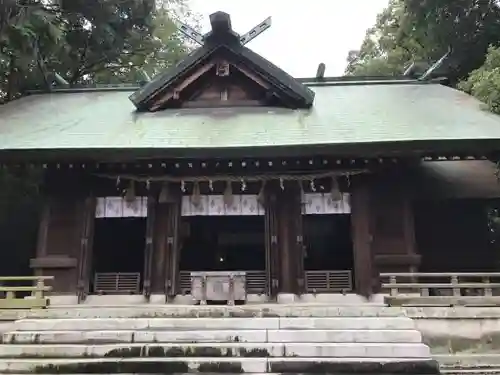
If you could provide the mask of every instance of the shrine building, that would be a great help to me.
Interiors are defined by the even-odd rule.
[[[369,294],[377,292],[379,272],[414,272],[491,271],[499,268],[499,252],[493,249],[489,236],[487,211],[500,197],[495,175],[500,146],[500,117],[484,110],[481,103],[469,95],[443,85],[437,76],[424,79],[396,78],[325,77],[320,72],[315,77],[296,79],[244,45],[269,26],[265,21],[243,37],[233,30],[228,14],[218,12],[210,16],[212,30],[204,36],[184,28],[200,46],[178,64],[139,87],[56,87],[48,92],[36,92],[0,107],[0,165],[12,168],[43,169],[44,208],[40,220],[38,242],[30,266],[35,275],[54,275],[53,293],[85,300],[90,295],[136,295],[168,302],[211,303],[274,301],[278,295],[309,296],[332,294]],[[206,284],[212,276],[228,281],[207,292]]]

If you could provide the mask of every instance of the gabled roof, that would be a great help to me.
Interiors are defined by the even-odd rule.
[[[0,151],[43,151],[58,155],[63,150],[92,158],[100,149],[131,157],[135,152],[150,155],[157,153],[175,156],[194,156],[202,154],[223,154],[237,153],[248,156],[269,152],[281,153],[318,151],[341,155],[380,155],[395,152],[402,154],[448,151],[457,152],[488,152],[500,150],[500,116],[489,113],[479,101],[464,93],[439,84],[396,80],[396,81],[349,82],[340,81],[310,86],[316,95],[314,108],[304,110],[273,108],[185,109],[138,113],[128,99],[131,91],[99,90],[86,90],[32,95],[0,106]]]
[[[314,99],[314,92],[281,69],[253,51],[243,46],[238,35],[232,30],[229,15],[218,11],[210,16],[212,27],[212,31],[205,35],[205,44],[195,50],[171,69],[160,74],[129,97],[138,110],[148,110],[150,102],[161,93],[168,91],[188,77],[196,69],[201,67],[215,57],[222,57],[236,68],[241,66],[247,69],[260,80],[266,83],[269,88],[269,95],[279,96],[289,108],[308,108],[312,106]],[[203,74],[209,73],[207,69]]]

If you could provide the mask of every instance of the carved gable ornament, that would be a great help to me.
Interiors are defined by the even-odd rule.
[[[185,24],[179,30],[201,46],[195,50],[173,68],[159,75],[129,97],[139,111],[156,111],[175,108],[187,108],[268,106],[298,109],[311,108],[315,95],[310,89],[264,58],[244,46],[271,26],[271,18],[267,19],[242,36],[232,30],[230,16],[222,11],[210,15],[211,31],[203,36]]]

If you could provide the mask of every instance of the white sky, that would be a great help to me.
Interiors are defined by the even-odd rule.
[[[237,0],[189,0],[191,10],[202,15],[202,31],[207,32],[210,28],[208,15],[217,11],[223,11],[231,15],[233,29],[240,34],[244,34],[269,16],[272,16],[272,27],[246,45],[295,77],[311,77],[315,75],[319,62],[326,63],[326,76],[343,76],[348,52],[359,48],[368,28],[374,24],[377,15],[388,4],[388,0],[253,0],[249,1]]]

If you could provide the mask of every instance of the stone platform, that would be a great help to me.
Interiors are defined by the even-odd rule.
[[[0,373],[76,374],[81,373],[183,373],[200,372],[223,373],[322,373],[433,374],[439,372],[437,362],[431,358],[429,349],[422,341],[421,335],[410,318],[404,316],[402,310],[382,307],[285,306],[281,305],[230,307],[161,306],[157,308],[147,307],[60,307],[26,313],[27,317],[13,323],[8,331],[3,333],[0,349]]]

